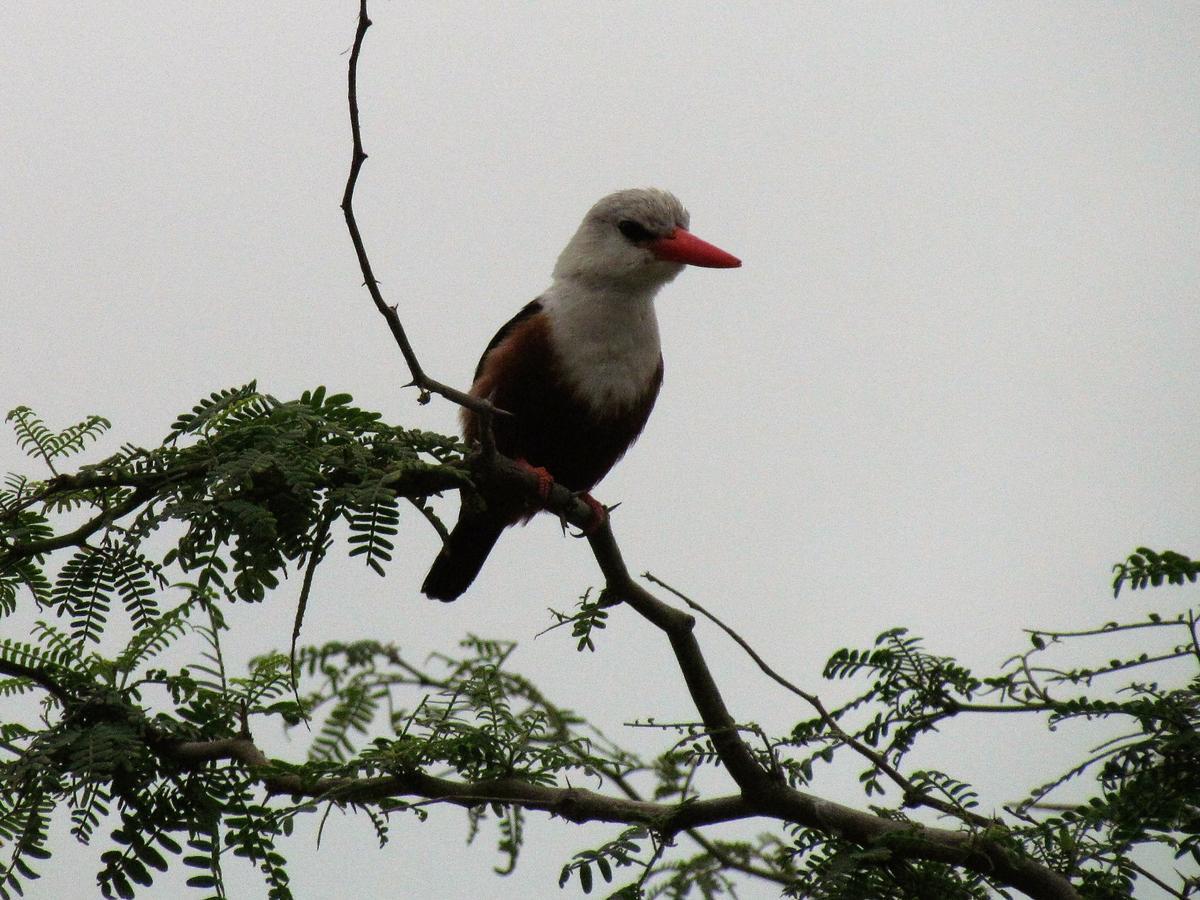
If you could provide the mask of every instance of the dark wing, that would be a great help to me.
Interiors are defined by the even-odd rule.
[[[528,304],[512,318],[501,327],[488,344],[479,361],[472,380],[477,382],[482,373],[487,356],[514,331],[518,325],[542,311],[542,304],[540,299],[536,299]]]

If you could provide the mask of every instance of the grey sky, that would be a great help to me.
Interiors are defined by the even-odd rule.
[[[1196,402],[1200,370],[1200,7],[1190,3],[941,5],[406,4],[375,2],[359,80],[368,161],[358,191],[359,220],[386,296],[397,303],[425,365],[435,376],[463,386],[493,330],[546,285],[555,257],[593,200],[616,188],[651,184],[673,190],[691,209],[693,231],[744,259],[740,271],[688,270],[659,297],[667,379],[641,442],[595,493],[622,505],[613,522],[631,565],[674,582],[720,613],[781,670],[811,688],[828,653],[901,623],[973,665],[993,666],[1026,642],[1019,629],[1097,622],[1182,602],[1172,591],[1110,599],[1108,567],[1137,544],[1199,550]],[[29,403],[56,424],[105,413],[119,440],[154,441],[197,396],[253,378],[280,397],[323,382],[396,421],[449,432],[455,411],[443,401],[418,408],[387,330],[367,300],[337,206],[350,157],[343,86],[355,4],[91,3],[0,5],[0,192],[5,352],[0,358],[0,407]],[[420,651],[450,647],[465,631],[522,641],[515,665],[637,747],[657,744],[620,726],[633,717],[694,718],[660,635],[619,612],[595,655],[577,655],[566,636],[531,637],[598,577],[584,544],[563,539],[549,517],[507,534],[469,595],[448,607],[417,595],[437,537],[413,516],[386,581],[340,561],[321,576],[304,634],[310,641],[375,634]],[[425,827],[398,818],[389,847],[377,852],[366,824],[332,818],[319,853],[307,837],[288,844],[299,896],[328,897],[331,877],[353,877],[361,896],[552,896],[561,861],[607,830],[532,823],[530,850],[513,878],[496,880],[487,843],[464,853],[462,814],[446,809]],[[1009,801],[1064,756],[1036,730],[1004,729],[1011,741],[947,734],[922,759],[974,779],[987,803]],[[709,628],[701,635],[737,718],[782,728],[801,715]],[[244,655],[286,645],[294,597],[290,588],[264,608],[240,610]],[[97,853],[69,846],[39,890],[58,898],[80,870],[86,897]],[[861,806],[851,778],[818,787]],[[6,438],[0,468],[31,470]]]

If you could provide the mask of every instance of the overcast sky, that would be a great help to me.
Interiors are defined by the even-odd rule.
[[[1200,553],[1197,395],[1200,378],[1200,7],[1192,3],[856,4],[376,4],[359,73],[367,153],[356,206],[374,266],[430,374],[463,387],[494,329],[547,285],[555,257],[593,201],[614,189],[651,184],[672,190],[690,207],[693,232],[743,258],[741,270],[687,270],[659,296],[666,376],[658,407],[638,445],[599,488],[631,567],[672,581],[719,613],[785,674],[811,689],[829,652],[905,624],[937,650],[988,668],[1027,644],[1021,628],[1092,624],[1184,603],[1180,589],[1111,599],[1109,567],[1138,544]],[[58,426],[101,412],[120,441],[155,442],[201,394],[254,379],[281,399],[323,383],[400,423],[452,432],[456,410],[441,400],[419,408],[388,330],[367,299],[338,207],[350,155],[344,93],[355,3],[83,3],[0,5],[0,261],[5,347],[0,359],[0,408],[29,403]],[[623,721],[695,718],[663,638],[629,612],[617,611],[596,655],[577,655],[567,634],[532,637],[599,577],[585,544],[563,539],[549,516],[505,535],[472,591],[453,606],[425,601],[417,589],[439,542],[414,515],[386,580],[339,559],[319,576],[304,638],[390,637],[415,653],[450,648],[466,632],[522,642],[513,665],[635,747],[663,746]],[[615,832],[531,820],[530,850],[512,878],[496,879],[487,835],[465,852],[462,812],[438,809],[427,826],[399,819],[382,851],[364,821],[333,816],[317,852],[311,830],[286,844],[298,896],[323,898],[350,877],[360,896],[557,896],[556,871],[569,855]],[[1001,735],[950,730],[914,760],[975,780],[987,807],[1015,799],[1078,749],[1006,720]],[[700,635],[736,718],[782,729],[804,715],[708,627]],[[240,610],[236,648],[244,657],[288,644],[295,585],[262,607]],[[78,849],[65,838],[59,863],[32,896],[88,896],[100,848]],[[851,778],[816,785],[828,796],[863,805]],[[230,865],[237,897],[261,895],[255,873]],[[5,438],[0,470],[36,471]],[[303,736],[270,750],[298,759]]]

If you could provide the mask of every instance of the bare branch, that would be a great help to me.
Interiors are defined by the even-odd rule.
[[[1187,625],[1181,613],[1178,618],[1164,620],[1160,619],[1124,624],[1120,624],[1113,622],[1098,628],[1074,631],[1053,631],[1041,629],[1022,629],[1028,634],[1053,639],[1099,636],[1119,633],[1125,631],[1147,628],[1156,628]]]
[[[906,804],[912,806],[924,806],[983,828],[996,824],[994,820],[931,796],[902,775],[884,756],[845,731],[837,720],[828,710],[818,696],[800,688],[776,672],[761,657],[737,632],[700,604],[646,571],[643,577],[665,589],[714,623],[741,647],[767,676],[808,703],[817,713],[820,719],[835,737],[870,762],[901,789]]]
[[[421,390],[421,402],[427,402],[429,393],[435,393],[480,415],[485,423],[494,415],[502,412],[485,399],[465,393],[433,379],[424,372],[394,306],[389,305],[384,300],[368,256],[356,219],[353,207],[353,196],[359,174],[367,157],[362,143],[357,96],[357,67],[364,36],[371,23],[367,11],[367,0],[360,0],[359,19],[348,68],[348,103],[353,146],[352,161],[341,204],[347,226],[364,279],[364,283],[377,309],[384,317],[401,351],[412,377],[412,384]]]

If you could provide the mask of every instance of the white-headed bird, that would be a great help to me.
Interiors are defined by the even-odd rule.
[[[583,495],[603,522],[604,508],[586,493],[614,466],[641,432],[654,405],[664,373],[654,299],[660,288],[675,278],[685,265],[721,268],[739,267],[740,260],[688,232],[689,213],[671,193],[653,188],[624,190],[605,197],[592,207],[557,260],[551,286],[503,326],[488,345],[476,368],[471,394],[486,399],[512,415],[493,417],[496,450],[537,471],[546,493],[551,479]],[[465,497],[459,519],[425,579],[421,590],[429,597],[449,602],[460,596],[474,580],[503,529],[531,515],[528,505],[488,506]],[[479,417],[465,408],[461,416],[466,442],[479,441]]]

